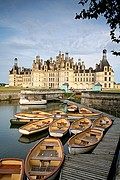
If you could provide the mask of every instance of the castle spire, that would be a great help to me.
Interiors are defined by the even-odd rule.
[[[106,61],[107,59],[107,50],[105,48],[103,51],[103,60]]]

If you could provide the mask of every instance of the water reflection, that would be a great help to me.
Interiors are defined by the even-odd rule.
[[[25,110],[30,111],[31,111],[35,109],[46,109],[47,107],[47,105],[20,105],[20,110],[23,111],[27,111]]]
[[[25,144],[29,143],[34,142],[34,141],[42,139],[43,137],[47,137],[49,135],[48,130],[44,130],[46,131],[43,131],[40,133],[41,132],[30,135],[26,136],[28,135],[23,135],[17,140],[22,143],[27,143]]]
[[[17,124],[11,124],[10,127],[10,129],[14,128],[12,129],[18,129],[23,125]]]

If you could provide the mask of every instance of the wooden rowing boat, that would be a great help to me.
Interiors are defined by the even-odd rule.
[[[10,119],[11,126],[12,125],[24,125],[30,122],[33,122],[37,120],[35,119],[24,119],[19,118],[15,119]]]
[[[83,118],[79,118],[81,119],[76,120],[72,123],[70,127],[70,131],[74,134],[76,134],[85,130],[89,128],[90,128],[90,127],[92,124],[91,120],[85,117]]]
[[[93,113],[89,113],[91,114],[87,113],[88,114],[85,113],[81,114],[83,113],[79,114],[81,113],[69,113],[68,115],[68,119],[77,119],[81,117],[87,117],[98,116],[102,114],[101,112],[95,112]]]
[[[58,118],[67,117],[67,113],[61,110],[54,110],[50,113],[52,114],[54,118]]]
[[[79,113],[68,113],[68,118],[71,118],[69,119],[74,118],[85,117],[98,116],[103,113],[99,112],[88,111],[90,110],[86,111],[88,110],[84,108],[85,109],[83,109],[82,107],[81,112],[79,108]]]
[[[53,115],[47,112],[39,111],[39,113],[33,112],[31,113],[27,113],[19,112],[14,115],[16,118],[25,119],[34,119],[38,120],[39,119],[43,119],[51,116]]]
[[[48,128],[50,124],[51,122],[52,124],[53,118],[46,118],[44,119],[38,120],[34,122],[29,123],[19,128],[19,131],[21,134],[28,135],[43,131],[44,130]]]
[[[29,180],[39,179],[44,180],[52,180],[56,178],[57,174],[58,174],[64,159],[64,157],[63,146],[59,138],[52,138],[48,137],[50,138],[44,138],[37,143],[29,152],[26,158],[25,163],[25,172]]]
[[[5,159],[0,159],[0,179],[3,180],[23,180],[24,174],[24,160],[17,158],[3,158]]]
[[[67,108],[67,111],[70,112],[76,112],[78,110],[78,106],[74,104],[71,104],[73,105],[69,105]]]
[[[68,141],[68,149],[70,154],[74,154],[85,153],[90,151],[94,149],[100,141],[102,139],[103,135],[103,131],[93,128],[90,128],[86,130],[77,134],[72,136]]]
[[[54,120],[49,126],[49,132],[50,136],[57,137],[63,137],[63,135],[67,134],[68,130],[69,132],[70,122],[65,118],[59,118],[61,119]]]
[[[82,107],[79,108],[79,113],[84,114],[91,114],[94,113],[90,110],[86,108]]]
[[[103,130],[104,131],[108,129],[112,124],[112,120],[106,116],[102,116],[98,118],[93,121],[92,126],[93,127],[97,129]]]

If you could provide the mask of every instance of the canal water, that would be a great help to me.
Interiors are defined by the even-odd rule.
[[[16,118],[13,116],[18,112],[30,112],[33,110],[39,110],[49,112],[56,109],[62,110],[66,112],[67,110],[67,105],[60,103],[47,103],[47,105],[20,106],[18,102],[18,101],[9,102],[5,101],[6,102],[0,102],[0,159],[3,158],[21,158],[25,160],[26,157],[29,151],[41,138],[45,137],[49,137],[49,135],[48,130],[47,130],[43,132],[34,134],[35,135],[28,136],[24,136],[19,133],[18,128],[21,126],[11,126],[10,119]],[[70,136],[69,132],[68,134],[64,136],[61,140],[63,144],[64,148],[64,153],[68,155],[68,151],[67,142],[70,137]],[[120,152],[118,158],[119,160],[120,158]]]
[[[33,135],[27,137],[20,134],[18,128],[20,127],[18,126],[11,126],[10,119],[16,118],[13,116],[18,112],[30,112],[33,110],[51,111],[57,109],[61,110],[66,111],[66,105],[59,103],[47,103],[47,105],[22,106],[21,107],[17,101],[15,101],[10,103],[8,102],[0,102],[0,158],[9,158],[7,157],[14,158],[20,158],[25,159],[27,155],[29,150],[42,138],[45,137],[49,137],[49,134],[47,129],[46,131],[39,133],[37,133]],[[65,137],[61,139],[62,142],[64,146],[64,151],[66,155],[68,152],[67,143],[67,139],[68,141],[70,134],[69,136],[69,132]]]

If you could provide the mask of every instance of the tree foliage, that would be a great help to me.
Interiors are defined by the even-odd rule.
[[[75,13],[77,14],[76,15],[75,19],[91,19],[93,18],[98,19],[99,16],[104,16],[106,20],[106,23],[109,25],[110,29],[110,35],[112,42],[119,43],[120,43],[120,35],[117,33],[120,32],[120,0],[80,0],[79,4],[82,5],[83,9],[81,10],[80,14]],[[120,50],[117,51],[113,50],[112,49],[112,53],[115,55],[119,55],[120,57]],[[86,8],[87,7],[89,8]]]

